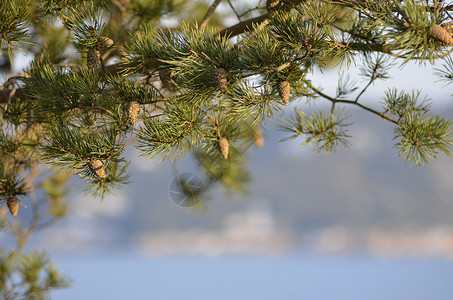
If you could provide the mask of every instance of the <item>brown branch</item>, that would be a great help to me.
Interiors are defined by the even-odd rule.
[[[240,17],[241,17],[236,10],[230,0],[227,0],[228,3],[230,7],[238,19],[240,21],[241,21]]]
[[[385,114],[375,110],[356,101],[346,100],[345,100],[334,98],[324,93],[309,83],[308,84],[309,88],[322,97],[332,102],[333,103],[341,103],[354,105],[381,117],[382,118],[395,124],[398,125],[399,123],[398,121],[393,119]]]
[[[215,0],[209,8],[201,23],[199,28],[201,32],[204,29],[205,28],[213,14],[215,10],[222,0]]]
[[[226,28],[216,34],[220,36],[221,37],[226,37],[230,38],[249,31],[253,30],[254,26],[258,25],[265,21],[269,17],[265,14],[260,16],[243,21],[237,24],[230,27]]]
[[[243,21],[230,27],[224,29],[216,34],[222,37],[226,37],[230,38],[236,36],[245,32],[252,31],[255,26],[260,25],[263,27],[269,23],[269,16],[266,12],[266,14],[253,18]],[[295,0],[291,4],[284,7],[283,9],[286,13],[290,12],[292,8],[293,8],[302,2],[302,0]]]

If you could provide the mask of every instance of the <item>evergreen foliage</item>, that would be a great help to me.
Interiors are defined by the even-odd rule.
[[[0,91],[0,201],[7,203],[25,203],[34,212],[30,227],[17,230],[21,225],[2,214],[3,227],[16,235],[19,250],[43,219],[35,193],[41,190],[45,196],[46,214],[52,222],[66,214],[64,185],[71,175],[77,174],[85,180],[87,190],[100,197],[128,182],[127,163],[123,153],[127,145],[134,144],[149,159],[174,160],[191,154],[204,175],[205,189],[219,183],[228,191],[243,191],[250,178],[246,168],[247,150],[254,145],[261,146],[263,141],[262,129],[288,104],[298,104],[291,115],[281,122],[281,129],[288,134],[283,140],[305,137],[302,145],[312,145],[315,152],[327,152],[350,146],[348,131],[348,106],[363,109],[393,124],[396,153],[411,165],[422,166],[443,153],[450,155],[453,142],[450,119],[430,113],[429,100],[419,101],[420,91],[408,92],[392,89],[382,94],[383,104],[380,108],[360,101],[374,81],[388,79],[393,69],[414,61],[425,64],[443,60],[443,66],[437,70],[438,79],[450,84],[453,78],[451,14],[453,6],[444,1],[406,0],[364,1],[342,0],[270,0],[248,5],[240,1],[230,1],[219,10],[221,0],[212,3],[172,0],[65,0],[2,0],[0,4],[1,54],[11,59],[20,52],[34,55],[33,63],[20,74],[8,73]],[[66,284],[49,269],[44,282],[37,275],[47,263],[38,253],[20,258],[22,265],[14,265],[6,256],[2,256],[2,279],[17,271],[23,277],[35,265],[33,280],[23,284],[20,294],[4,284],[0,291],[7,299],[21,294],[27,296]],[[363,63],[360,75],[368,81],[361,87],[347,75],[341,76],[335,95],[328,95],[310,76],[315,69],[342,67]],[[330,109],[304,114],[305,102],[330,104]],[[224,24],[231,15],[238,20],[232,27]],[[54,167],[58,174],[39,169],[44,165]]]
[[[4,253],[0,247],[0,297],[5,300],[22,299],[48,299],[52,289],[69,287],[70,281],[64,277],[59,273],[54,265],[50,263],[44,253],[34,252],[28,252],[23,254],[12,251],[8,253]]]

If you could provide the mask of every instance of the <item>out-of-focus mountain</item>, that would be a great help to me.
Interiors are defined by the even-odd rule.
[[[132,182],[101,203],[98,199],[84,198],[80,182],[75,183],[70,203],[72,210],[71,215],[54,227],[42,232],[36,240],[45,243],[46,247],[67,248],[138,247],[152,253],[195,252],[211,249],[213,253],[244,251],[265,253],[298,247],[314,248],[329,251],[341,251],[351,249],[373,250],[400,245],[405,236],[404,249],[429,247],[434,239],[439,244],[434,252],[453,252],[453,180],[450,174],[453,169],[453,158],[441,155],[433,163],[422,168],[411,167],[400,159],[394,146],[392,125],[369,113],[353,110],[350,119],[354,124],[350,128],[352,146],[348,149],[340,149],[335,153],[317,155],[308,148],[301,148],[302,139],[278,143],[288,134],[277,130],[275,121],[264,130],[266,138],[263,149],[250,148],[249,165],[253,181],[248,186],[251,195],[226,197],[220,187],[209,192],[204,210],[187,209],[176,206],[169,198],[170,183],[177,173],[198,172],[190,158],[177,161],[174,168],[167,161],[161,164],[139,157],[136,149],[130,149],[127,153],[132,162],[130,168]],[[453,111],[442,111],[443,115],[453,117]],[[253,238],[260,232],[259,241]],[[290,108],[284,114],[292,113]]]

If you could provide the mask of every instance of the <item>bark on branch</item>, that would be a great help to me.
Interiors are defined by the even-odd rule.
[[[215,10],[222,0],[215,0],[211,6],[209,8],[200,25],[200,30],[203,30],[206,26],[208,23],[211,17]]]
[[[253,30],[254,26],[258,25],[267,20],[267,14],[265,14],[260,16],[243,21],[237,24],[230,27],[226,28],[216,34],[220,36],[221,37],[226,37],[230,38],[236,36],[245,32]]]

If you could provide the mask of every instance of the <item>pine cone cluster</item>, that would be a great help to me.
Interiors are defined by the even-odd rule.
[[[228,158],[229,150],[229,144],[227,139],[223,137],[218,140],[218,142],[219,150],[222,156],[226,159]]]
[[[102,161],[98,159],[90,159],[88,162],[88,166],[91,171],[100,179],[102,179],[106,178],[106,175],[104,167]]]
[[[227,79],[225,70],[222,68],[215,68],[217,69],[214,69],[212,76],[213,75],[214,80],[221,91],[222,93],[226,93],[227,91]]]
[[[290,92],[290,85],[288,81],[280,81],[278,84],[278,88],[279,94],[284,104],[287,104],[289,100]]]

